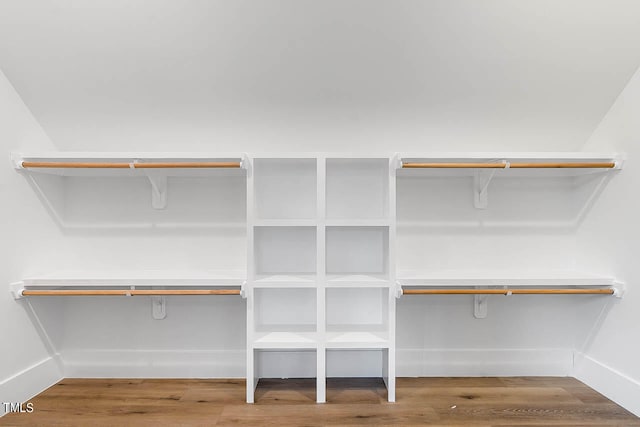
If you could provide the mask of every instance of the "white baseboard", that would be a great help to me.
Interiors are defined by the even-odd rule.
[[[30,399],[61,380],[63,377],[59,367],[59,361],[53,357],[49,357],[41,361],[0,382],[0,416],[5,415],[5,406],[2,402],[26,403]]]
[[[64,350],[62,354],[65,377],[78,378],[239,378],[245,377],[245,350]],[[397,362],[397,376],[415,377],[420,376],[567,376],[572,373],[573,351],[569,349],[462,349],[458,350],[398,349],[396,354]],[[327,375],[332,376],[379,376],[381,371],[381,359],[379,351],[364,352],[331,352],[327,358]],[[284,359],[267,352],[259,360],[261,377],[306,377],[315,375],[315,354],[307,352],[289,352]]]
[[[66,378],[244,378],[246,374],[245,366],[246,354],[244,350],[134,350],[121,349],[117,350],[64,350],[61,355],[64,365],[64,374]]]
[[[636,415],[640,417],[640,382],[582,353],[576,352],[575,356],[574,377]]]
[[[573,350],[569,349],[461,349],[457,350],[445,349],[397,349],[396,354],[397,365],[395,374],[400,377],[464,376],[568,376],[572,373],[573,359]]]
[[[224,350],[212,351],[180,350],[66,350],[61,353],[64,366],[64,376],[68,378],[244,378],[246,374],[246,354],[244,350]],[[257,356],[259,375],[266,378],[292,378],[315,377],[316,369],[316,352],[304,351],[263,351]],[[327,375],[332,376],[381,376],[381,354],[380,350],[364,351],[343,351],[330,351],[327,357]]]

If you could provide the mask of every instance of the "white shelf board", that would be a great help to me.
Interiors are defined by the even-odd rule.
[[[345,331],[343,332],[328,332],[326,335],[326,347],[334,349],[341,348],[350,348],[354,349],[369,348],[388,348],[390,344],[389,339],[389,334],[385,332],[361,331]]]
[[[262,333],[256,333],[252,342],[251,343],[251,347],[255,349],[289,349],[312,348],[317,348],[317,333],[313,332],[264,332]]]
[[[316,283],[316,274],[302,275],[289,275],[283,274],[281,275],[262,275],[256,276],[255,280],[250,283],[255,287],[315,287]]]
[[[253,221],[253,227],[314,227],[317,225],[317,221],[314,219],[257,219]]]
[[[115,271],[103,272],[93,271],[89,272],[83,271],[63,271],[45,275],[32,276],[22,279],[22,285],[30,287],[98,287],[147,286],[198,287],[196,286],[240,287],[246,279],[243,271],[210,271],[140,270],[138,271]]]
[[[325,225],[331,227],[391,227],[391,220],[387,218],[381,218],[379,219],[326,219]]]
[[[537,271],[517,271],[503,270],[489,271],[471,270],[467,271],[461,270],[443,270],[439,271],[407,271],[398,273],[398,282],[403,286],[409,287],[414,286],[432,286],[445,287],[468,286],[589,286],[614,286],[617,282],[614,277],[598,275],[584,272],[567,270]]]
[[[386,275],[373,275],[359,274],[337,275],[334,274],[326,276],[326,287],[333,287],[387,287],[392,284]]]
[[[486,161],[507,159],[511,161],[539,161],[543,162],[552,161],[602,161],[623,160],[625,156],[621,153],[583,152],[425,152],[421,153],[411,152],[399,152],[396,157],[405,161],[431,160],[444,162],[449,161]]]

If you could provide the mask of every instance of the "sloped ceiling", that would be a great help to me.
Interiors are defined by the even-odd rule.
[[[379,143],[406,138],[430,140],[462,149],[580,149],[640,64],[640,1],[488,0],[396,1],[364,0],[146,0],[4,0],[0,2],[0,67],[48,134],[60,148],[102,150],[135,148],[137,140],[155,141],[159,149],[182,149],[172,143],[196,141],[228,137],[244,140],[325,135],[329,149],[340,144],[339,131]]]

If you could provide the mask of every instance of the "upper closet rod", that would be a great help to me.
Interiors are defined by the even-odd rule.
[[[606,169],[610,169],[616,166],[615,162],[560,162],[530,163],[517,162],[513,163],[506,162],[492,163],[468,162],[434,162],[428,163],[408,162],[406,163],[402,162],[402,168],[426,169],[430,168],[459,169],[463,168],[496,169],[529,169],[542,168],[546,169],[559,168],[583,168]]]
[[[402,162],[402,168],[495,168],[558,168],[613,168],[616,166],[615,162],[542,162],[538,163],[532,162],[528,163],[522,162],[494,162],[490,163],[472,162],[431,162],[427,163],[415,162]]]
[[[156,162],[142,163],[134,162],[126,163],[104,162],[49,162],[23,161],[21,164],[23,168],[98,168],[139,169],[162,168],[241,168],[241,162]]]

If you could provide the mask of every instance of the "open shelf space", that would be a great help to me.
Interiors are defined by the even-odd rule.
[[[389,248],[389,227],[332,227],[326,227],[326,274],[336,279],[340,276],[347,276],[351,275],[360,276],[372,276],[378,279],[384,279],[388,276]]]
[[[348,159],[326,158],[326,217],[330,219],[386,219],[389,215],[389,158]]]
[[[370,382],[374,378],[381,378],[383,372],[382,365],[384,358],[385,349],[364,349],[360,350],[348,349],[327,349],[326,354],[326,374],[327,379],[334,378],[342,378],[349,377],[351,382],[353,378],[368,378]],[[332,380],[327,380],[327,392],[329,392]],[[381,381],[377,384],[381,387],[385,386]]]
[[[255,217],[262,220],[277,219],[316,219],[317,169],[317,160],[313,158],[289,159],[258,158],[253,161]]]
[[[271,276],[308,276],[316,273],[316,227],[261,227],[254,227],[254,251],[255,277],[261,279],[267,279]]]
[[[317,328],[317,303],[317,290],[313,288],[259,288],[254,290],[254,328],[256,332],[315,332]]]
[[[354,338],[353,342],[357,343],[360,339],[364,344],[370,339],[377,341],[381,339],[388,340],[389,326],[389,288],[375,288],[354,287],[350,288],[326,288],[326,328],[328,341],[341,342],[346,345],[348,337]]]
[[[317,373],[317,354],[316,350],[311,348],[300,347],[289,350],[271,349],[254,349],[255,367],[255,378],[315,378]]]
[[[322,388],[316,388],[316,395],[311,398],[319,403],[325,402],[324,383],[324,375],[320,376],[318,372],[318,359],[324,360],[324,351],[319,357],[317,348],[307,342],[298,341],[299,347],[281,349],[277,347],[256,348],[248,347],[248,356],[247,397],[247,403],[260,402],[261,396],[256,390],[258,383],[262,379],[287,379],[286,382],[296,383],[301,378],[315,378],[317,386],[322,386]],[[287,341],[291,336],[282,335],[278,338],[273,338],[279,342],[284,342],[288,347],[293,343]]]

